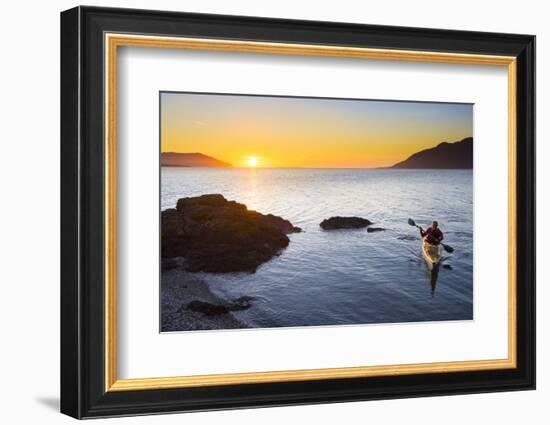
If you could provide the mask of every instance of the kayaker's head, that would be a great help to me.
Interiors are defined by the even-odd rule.
[[[432,223],[432,227],[434,230],[438,228],[438,223],[435,219]]]

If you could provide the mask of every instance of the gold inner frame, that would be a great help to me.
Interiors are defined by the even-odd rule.
[[[516,230],[516,57],[504,56],[384,49],[379,49],[317,45],[153,36],[106,33],[104,41],[105,51],[105,177],[105,334],[105,391],[121,391],[243,384],[380,376],[491,370],[515,368],[517,363],[516,354],[516,261],[517,257]],[[463,361],[352,367],[203,375],[122,379],[117,379],[116,271],[117,258],[116,253],[116,150],[117,50],[119,46],[241,52],[272,54],[316,56],[419,62],[505,66],[508,73],[508,303],[508,356],[504,359]]]

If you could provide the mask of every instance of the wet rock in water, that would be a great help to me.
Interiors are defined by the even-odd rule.
[[[255,298],[254,297],[246,296],[242,296],[240,297],[232,300],[230,305],[228,306],[229,310],[234,311],[245,310],[251,307],[252,305],[251,300],[252,302]]]
[[[255,298],[248,296],[241,296],[241,297],[234,299],[227,303],[216,304],[199,300],[194,300],[189,303],[186,308],[189,310],[202,313],[208,316],[212,316],[226,314],[232,311],[239,311],[249,309],[252,305],[251,301]]]
[[[228,200],[219,194],[209,194],[196,197],[183,198],[178,200],[176,208],[161,211],[161,246],[162,258],[185,257],[186,270],[193,272],[212,272],[216,273],[233,272],[255,272],[258,266],[271,259],[289,244],[288,234],[302,231],[299,227],[293,226],[291,222],[280,217],[271,214],[265,215],[255,211],[251,211],[243,204]]]
[[[368,229],[367,227],[367,232],[371,233],[372,232],[386,231],[385,230],[387,229],[374,227],[369,227]]]
[[[359,217],[344,217],[336,216],[324,220],[320,223],[320,227],[325,230],[346,229],[352,229],[363,228],[368,226],[372,224],[369,220]]]
[[[229,310],[226,306],[222,305],[215,304],[198,300],[194,300],[187,305],[187,309],[193,311],[202,313],[208,316],[212,316],[224,314],[228,314]]]
[[[449,264],[443,264],[442,268],[443,267],[445,269],[451,270],[454,268]]]

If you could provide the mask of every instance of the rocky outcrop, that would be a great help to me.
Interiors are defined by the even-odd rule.
[[[384,231],[387,229],[376,227],[368,227],[367,230],[367,232],[371,233],[373,232],[377,232]]]
[[[255,211],[251,211],[243,204],[228,200],[218,193],[179,199],[175,208],[161,211],[161,251],[163,259],[177,257],[185,257],[185,269],[192,272],[200,271],[217,273],[232,272],[255,272],[258,267],[276,255],[290,243],[287,234],[302,231],[297,227],[292,225],[289,221],[274,215],[265,215]]]
[[[320,227],[325,230],[348,229],[354,229],[363,228],[368,226],[372,224],[369,220],[359,217],[343,217],[337,216],[335,217],[331,217],[328,219],[323,220],[320,224]]]
[[[202,313],[208,316],[213,316],[226,314],[232,311],[238,311],[247,309],[251,307],[251,301],[255,298],[247,296],[243,296],[229,302],[217,304],[198,300],[194,300],[189,303],[186,308],[189,310]]]

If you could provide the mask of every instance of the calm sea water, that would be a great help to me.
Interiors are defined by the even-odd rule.
[[[470,170],[298,169],[223,169],[162,167],[161,209],[174,207],[178,198],[219,192],[228,199],[244,203],[251,209],[284,217],[305,231],[289,235],[291,242],[281,255],[264,264],[253,274],[198,274],[205,278],[213,292],[225,298],[247,295],[257,298],[250,309],[234,313],[236,317],[253,327],[306,326],[451,320],[468,320],[473,318],[473,199],[472,194],[473,178]],[[453,255],[445,254],[443,264],[453,268],[440,267],[437,275],[430,272],[422,257],[418,231],[406,223],[410,216],[425,228],[435,217],[445,234],[445,242],[455,248]],[[368,233],[365,229],[324,231],[318,226],[322,220],[335,215],[364,217],[374,222],[373,226],[387,228],[385,232]]]

